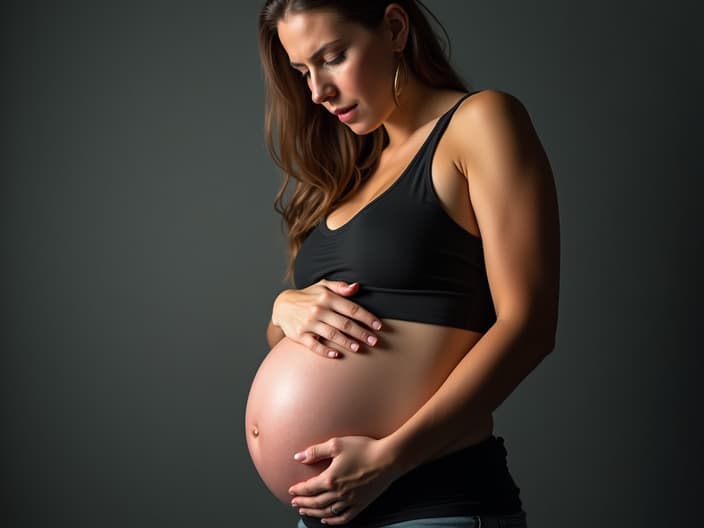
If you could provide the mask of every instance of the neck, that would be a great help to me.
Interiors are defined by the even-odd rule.
[[[404,85],[399,98],[399,107],[394,106],[393,110],[383,124],[389,137],[388,150],[394,150],[405,143],[414,132],[423,125],[436,118],[446,110],[446,106],[459,95],[453,90],[439,89],[426,86],[417,81],[414,77],[409,76],[408,82]]]

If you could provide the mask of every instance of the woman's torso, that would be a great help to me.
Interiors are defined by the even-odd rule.
[[[384,326],[377,334],[380,340],[375,347],[362,347],[361,354],[349,353],[337,360],[320,357],[286,337],[275,346],[260,367],[251,390],[246,419],[247,439],[254,463],[270,489],[283,501],[287,500],[286,489],[292,484],[316,475],[326,464],[310,467],[293,461],[292,453],[333,436],[356,434],[379,437],[390,433],[406,420],[432,396],[456,365],[482,336],[482,332],[452,326],[381,317]],[[479,231],[470,200],[467,179],[457,168],[455,148],[460,133],[450,122],[432,157],[432,183],[438,199],[448,216],[464,230],[477,238]],[[402,148],[383,157],[375,174],[370,177],[354,198],[346,201],[323,220],[329,230],[336,230],[350,222],[370,201],[384,193],[395,181],[408,165],[436,123],[436,118],[419,128]],[[493,428],[492,416],[488,414],[468,426],[467,435],[461,443],[477,443],[491,435]],[[458,94],[448,94],[446,108],[458,99]]]

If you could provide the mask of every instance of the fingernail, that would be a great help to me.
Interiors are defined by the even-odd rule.
[[[348,287],[352,287],[356,285],[357,283],[358,282],[353,282],[355,283],[348,284]]]
[[[375,336],[369,335],[371,336],[368,336],[367,340],[370,345],[374,345],[377,341],[377,339]]]
[[[359,345],[356,343],[352,343],[350,346],[352,350],[356,352],[357,351],[359,350]]]
[[[372,325],[374,329],[379,330],[381,327],[381,322],[377,320],[373,321]]]
[[[329,358],[337,358],[339,354],[337,351],[331,350],[327,354]]]
[[[294,460],[299,461],[301,461],[305,459],[306,457],[305,453],[303,452],[299,452],[294,455]]]
[[[295,508],[296,507],[298,506],[296,502],[297,501],[292,501],[291,504],[291,506]]]

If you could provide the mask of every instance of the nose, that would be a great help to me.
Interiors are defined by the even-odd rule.
[[[331,97],[335,91],[333,84],[324,76],[310,72],[309,83],[312,100],[315,104],[321,104]]]

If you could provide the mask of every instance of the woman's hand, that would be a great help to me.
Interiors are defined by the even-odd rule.
[[[331,439],[324,443],[312,446],[300,453],[294,455],[295,459],[308,465],[327,459],[332,459],[330,465],[317,476],[291,487],[288,492],[293,496],[291,505],[299,509],[301,515],[321,518],[321,522],[331,525],[343,524],[349,522],[380,495],[399,475],[394,468],[394,459],[382,440],[361,436],[345,436]]]
[[[272,323],[280,327],[286,336],[302,344],[311,350],[326,357],[335,358],[340,357],[341,353],[352,351],[357,352],[361,350],[361,345],[374,346],[378,338],[370,329],[378,330],[382,327],[380,320],[362,307],[343,297],[355,293],[360,286],[356,283],[350,285],[341,281],[329,281],[324,279],[304,289],[287,289],[280,293],[275,300],[272,312]]]

